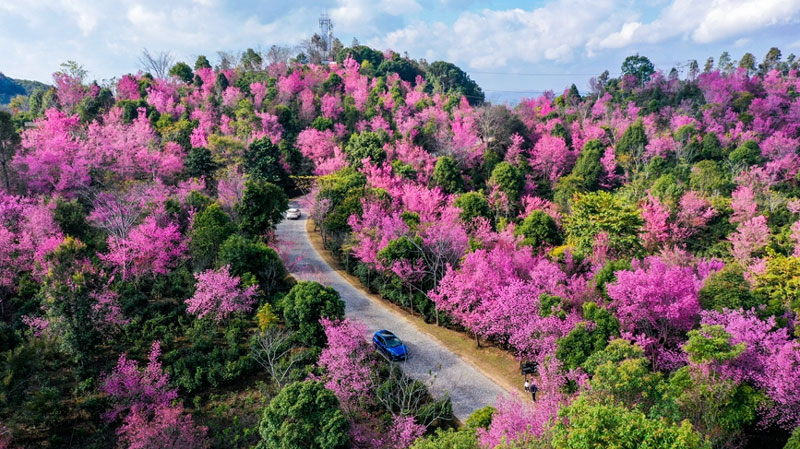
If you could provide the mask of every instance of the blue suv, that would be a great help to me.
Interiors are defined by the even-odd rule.
[[[398,337],[388,330],[379,330],[374,335],[372,340],[377,350],[393,361],[402,360],[406,360],[408,356],[408,348]]]

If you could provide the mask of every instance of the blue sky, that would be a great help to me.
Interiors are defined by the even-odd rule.
[[[140,69],[136,60],[144,47],[154,51],[168,50],[179,59],[192,63],[197,55],[204,54],[214,63],[217,50],[240,51],[249,47],[267,49],[271,44],[293,45],[317,31],[317,17],[326,10],[333,18],[335,35],[347,45],[355,36],[363,44],[409,53],[410,57],[452,61],[466,70],[494,99],[533,96],[546,89],[561,90],[574,82],[582,92],[588,88],[588,79],[606,69],[615,74],[625,56],[638,52],[649,57],[658,67],[666,70],[696,58],[702,67],[706,59],[727,50],[735,60],[748,50],[760,59],[772,45],[781,49],[785,58],[790,53],[800,54],[800,0],[650,0],[636,1],[614,0],[489,1],[453,0],[237,0],[0,0],[0,71],[11,77],[48,81],[61,62],[72,59],[84,65],[92,79],[107,79]]]

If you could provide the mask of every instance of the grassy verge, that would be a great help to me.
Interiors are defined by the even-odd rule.
[[[519,363],[511,354],[496,347],[484,345],[480,348],[476,347],[475,340],[463,333],[425,322],[421,317],[412,315],[395,304],[367,290],[358,278],[347,272],[339,261],[327,250],[323,247],[321,235],[314,231],[314,222],[309,218],[306,224],[306,232],[315,251],[348,282],[363,293],[373,301],[377,302],[413,324],[419,331],[434,339],[491,379],[508,392],[524,392],[522,385],[522,378],[519,372]]]

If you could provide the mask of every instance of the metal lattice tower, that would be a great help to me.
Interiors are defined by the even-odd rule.
[[[329,16],[326,11],[326,13],[322,13],[319,19],[320,36],[325,43],[325,59],[330,59],[331,55],[331,47],[333,43],[334,36],[333,35],[333,24]]]

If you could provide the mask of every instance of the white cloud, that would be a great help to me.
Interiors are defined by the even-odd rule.
[[[404,16],[408,16],[418,13],[424,9],[416,0],[382,0],[378,1],[366,0],[337,0],[337,7],[331,10],[330,14],[336,30],[350,34],[367,35],[379,34],[385,32],[385,19],[390,18],[400,19]]]
[[[353,35],[375,48],[409,52],[412,57],[447,60],[476,71],[509,68],[520,72],[562,68],[585,74],[587,67],[615,67],[623,51],[644,51],[643,45],[655,46],[662,61],[687,57],[704,58],[732,46],[800,46],[800,29],[777,36],[764,32],[771,27],[797,23],[800,12],[800,0],[547,0],[534,5],[519,0],[520,8],[491,9],[486,2],[471,0],[275,0],[33,0],[0,0],[0,46],[4,51],[1,70],[14,76],[48,80],[61,61],[72,59],[84,64],[94,77],[107,78],[137,69],[137,57],[143,46],[153,51],[171,51],[178,59],[190,62],[199,54],[207,54],[213,61],[216,50],[240,51],[248,47],[266,48],[273,44],[293,45],[317,31],[317,18],[326,8],[333,19],[335,34],[346,44]]]
[[[711,42],[753,31],[772,25],[797,22],[797,15],[800,10],[800,0],[761,0],[739,1],[726,0],[712,2],[712,6],[706,11],[702,21],[694,32],[692,36],[695,41],[701,43]]]
[[[662,10],[658,18],[649,23],[633,22],[625,22],[618,30],[600,39],[591,40],[586,47],[592,52],[603,49],[623,48],[638,43],[658,43],[673,38],[679,37],[703,44],[721,41],[728,38],[749,34],[773,25],[797,22],[800,11],[800,0],[674,0],[671,4]]]
[[[612,27],[622,23],[622,19],[633,17],[632,13],[624,8],[620,1],[610,0],[598,0],[588,6],[583,2],[572,0],[557,0],[540,7],[529,10],[519,9],[496,10],[484,9],[477,12],[465,12],[459,15],[452,25],[439,22],[416,22],[403,28],[372,39],[369,43],[380,48],[391,48],[398,51],[408,50],[419,54],[432,47],[436,50],[436,58],[452,60],[476,69],[486,69],[520,62],[533,63],[545,60],[554,61],[571,61],[584,47],[588,39],[604,32],[611,32]]]
[[[613,33],[599,40],[596,45],[601,48],[618,48],[626,46],[632,42],[635,33],[642,27],[642,23],[638,22],[630,22],[623,24],[622,29],[618,32]]]
[[[379,11],[387,14],[396,16],[414,14],[422,10],[421,5],[415,0],[382,0],[379,4]]]

